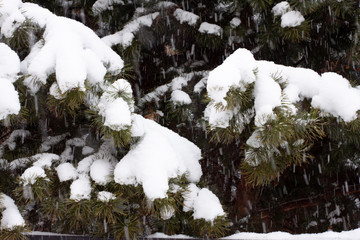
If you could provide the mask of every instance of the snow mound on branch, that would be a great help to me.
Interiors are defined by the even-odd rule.
[[[76,179],[78,176],[78,174],[74,166],[70,163],[61,163],[56,169],[60,182],[67,181],[72,179]]]
[[[17,54],[9,47],[5,43],[0,43],[0,120],[5,119],[8,115],[13,114],[18,114],[20,110],[20,105],[18,93],[15,89],[12,83],[17,80],[17,75],[20,71],[20,60]],[[1,5],[0,12],[0,27],[4,16],[1,15],[2,13],[6,15],[7,8],[3,9]],[[0,31],[3,31],[2,27]]]
[[[111,181],[111,175],[113,171],[114,167],[107,159],[98,159],[93,162],[90,168],[90,173],[91,179],[95,181],[97,184],[101,185],[105,185]]]
[[[84,83],[87,78],[92,85],[102,81],[106,71],[112,72],[116,74],[119,73],[123,66],[123,60],[110,48],[89,28],[77,21],[62,17],[58,17],[46,9],[32,3],[23,3],[20,1],[2,1],[2,10],[4,4],[6,14],[1,17],[0,24],[2,31],[5,26],[9,36],[27,19],[38,24],[40,27],[45,29],[44,36],[44,40],[37,43],[33,46],[30,53],[22,65],[22,69],[25,74],[32,75],[23,81],[34,94],[39,90],[39,84],[45,84],[48,76],[54,73],[56,74],[58,88],[62,94],[72,89],[77,88],[84,91],[85,89]],[[10,26],[6,25],[9,21],[14,22],[14,14],[18,23]],[[109,66],[106,70],[105,66]]]
[[[36,166],[32,166],[24,171],[20,178],[23,182],[23,184],[24,186],[30,184],[34,184],[38,178],[45,178],[46,176],[44,169],[40,167]]]
[[[305,20],[302,14],[298,11],[289,11],[281,16],[281,26],[282,28],[289,27],[295,27],[301,25],[301,23],[305,21]]]
[[[94,15],[97,15],[106,10],[113,10],[113,5],[117,4],[120,5],[124,5],[124,2],[121,0],[98,0],[93,4],[92,8],[92,12],[93,10]]]
[[[169,187],[168,182],[170,178],[174,178],[186,173],[189,181],[194,182],[198,182],[202,174],[201,167],[199,162],[201,155],[200,149],[191,142],[166,128],[161,126],[155,122],[144,118],[139,115],[134,115],[132,130],[133,136],[142,136],[142,138],[136,146],[134,146],[116,166],[114,172],[115,183],[124,184],[129,184],[134,185],[141,184],[147,197],[152,200],[159,198],[165,198]]]
[[[191,99],[189,95],[183,91],[179,90],[176,90],[172,92],[171,96],[171,100],[174,104],[179,105],[191,104]]]
[[[241,23],[241,22],[240,18],[236,17],[235,17],[230,21],[230,25],[233,29],[234,28],[238,27]]]
[[[92,164],[95,160],[96,159],[96,155],[94,154],[92,155],[91,155],[87,157],[86,157],[79,162],[77,168],[77,172],[80,173],[88,173],[90,172],[90,168]]]
[[[18,114],[21,108],[19,100],[19,96],[17,91],[15,90],[14,86],[11,82],[6,79],[2,78],[0,78],[0,120],[5,119],[8,115],[13,114]]]
[[[107,107],[106,107],[104,112],[102,112],[102,115],[105,116],[105,120],[104,124],[105,126],[109,126],[111,129],[119,131],[120,130],[125,129],[131,125],[131,112],[130,112],[128,104],[122,98],[118,98],[112,102],[107,104]]]
[[[183,195],[184,199],[184,202],[183,211],[186,212],[193,210],[194,206],[194,202],[197,197],[200,190],[194,183],[190,183],[187,187],[187,191],[185,191]]]
[[[149,27],[153,24],[153,20],[157,18],[159,14],[159,12],[155,12],[150,14],[139,17],[126,24],[122,30],[115,33],[114,34],[103,37],[102,39],[104,43],[111,47],[111,46],[120,44],[123,48],[127,48],[131,45],[136,33],[138,32],[141,26],[145,26]]]
[[[36,161],[33,164],[33,166],[39,167],[45,169],[50,169],[53,162],[56,161],[60,160],[60,156],[55,154],[49,153],[39,153],[41,154],[37,154],[31,157],[31,158]]]
[[[162,96],[164,96],[166,92],[171,91],[180,90],[184,87],[188,86],[189,81],[196,75],[200,75],[204,77],[199,83],[194,86],[194,92],[195,92],[199,93],[205,86],[205,84],[207,80],[208,71],[200,71],[198,72],[184,73],[174,78],[168,83],[155,88],[155,90],[149,93],[148,93],[138,101],[139,106],[143,106],[145,103],[153,101],[158,102]]]
[[[85,135],[81,137],[82,138],[77,137],[70,139],[69,138],[66,142],[66,146],[70,146],[81,147],[85,146],[85,141],[88,135],[88,134]]]
[[[0,226],[0,230],[11,230],[17,227],[23,227],[25,226],[25,222],[18,209],[13,199],[6,195],[2,193],[0,193],[0,210],[3,209],[2,214],[1,222]]]
[[[64,140],[67,136],[71,136],[70,135],[69,133],[63,133],[65,134],[54,136],[49,136],[44,140],[39,149],[40,152],[50,151],[51,147],[59,143]]]
[[[228,92],[232,88],[238,88],[242,91],[245,91],[248,85],[255,82],[256,76],[255,77],[256,61],[251,53],[245,49],[240,49],[228,57],[224,62],[209,73],[206,87],[209,98],[213,100],[208,105],[205,110],[204,114],[211,127],[218,127],[225,128],[229,126],[229,121],[234,117],[234,112],[230,110],[225,110],[221,111],[216,107],[216,103],[220,103],[224,106],[228,106],[225,98]]]
[[[224,62],[209,73],[207,84],[207,91],[210,98],[216,102],[220,102],[226,106],[226,102],[224,98],[231,87],[239,87],[243,90],[249,84],[255,82],[255,75],[254,71],[256,68],[256,61],[250,51],[243,49],[238,49],[235,53],[231,54]]]
[[[254,107],[255,113],[255,122],[256,126],[261,126],[269,119],[274,117],[273,108],[280,106],[284,95],[290,104],[291,110],[290,114],[295,114],[297,110],[294,104],[306,98],[310,99],[312,107],[317,108],[336,117],[340,117],[346,122],[354,120],[357,116],[357,111],[360,110],[360,91],[359,87],[353,88],[347,80],[341,76],[335,73],[325,73],[321,75],[310,69],[289,67],[266,61],[256,61],[250,51],[243,49],[239,49],[231,55],[219,66],[210,72],[207,84],[208,95],[211,100],[204,113],[211,127],[216,127],[225,128],[229,126],[229,122],[235,115],[239,116],[241,109],[227,110],[222,110],[215,107],[219,103],[226,107],[227,105],[225,98],[230,89],[233,88],[243,92],[248,88],[250,83],[254,83],[253,97],[255,101]],[[245,121],[248,118],[243,116]],[[249,113],[248,117],[253,116]]]
[[[115,195],[113,193],[105,191],[100,191],[97,196],[98,200],[104,202],[110,202],[108,201],[112,200],[116,199]]]
[[[303,16],[299,11],[291,10],[291,8],[288,2],[284,1],[282,1],[274,6],[272,9],[274,16],[281,16],[281,26],[282,28],[289,27],[295,27],[300,25],[306,20]]]
[[[22,3],[21,0],[2,0],[1,2],[0,15],[0,21],[1,35],[3,35],[8,38],[10,38],[16,28],[20,26],[21,24],[25,19],[20,10],[19,11],[19,7]]]
[[[192,90],[196,93],[200,94],[201,91],[205,88],[206,88],[206,84],[208,79],[208,73],[204,74],[205,76],[194,86],[194,90]]]
[[[210,34],[218,36],[221,36],[223,31],[223,29],[219,26],[215,24],[211,24],[207,22],[202,22],[199,28],[199,32],[202,33]]]
[[[192,26],[194,26],[198,20],[199,18],[199,16],[191,12],[186,11],[179,8],[174,11],[174,16],[181,24],[186,23],[187,23]]]
[[[84,147],[86,143],[85,141],[88,135],[88,134],[85,135],[81,137],[82,138],[77,137],[70,139],[69,138],[66,142],[66,147],[64,151],[62,152],[60,156],[62,160],[66,161],[69,160],[73,160],[74,156],[74,148],[72,147]]]
[[[13,170],[20,168],[23,168],[27,166],[30,161],[30,159],[28,158],[20,158],[16,159],[10,162],[9,165],[10,169]]]
[[[255,110],[257,115],[256,118],[256,125],[263,125],[268,119],[272,117],[272,110],[276,107],[281,105],[282,93],[280,86],[271,76],[267,75],[260,75],[263,73],[259,73],[255,86],[254,93],[255,101],[254,106],[255,104]]]
[[[94,153],[95,150],[91,147],[89,146],[84,146],[82,149],[82,155],[88,155]]]
[[[264,145],[263,144],[261,138],[261,131],[257,129],[257,130],[254,131],[251,136],[247,139],[246,144],[254,148],[259,148]]]
[[[16,76],[20,71],[20,60],[17,54],[7,45],[3,43],[0,43],[0,78],[3,78],[7,79],[12,82],[16,81]]]
[[[290,6],[288,2],[284,1],[281,2],[277,4],[272,8],[272,13],[273,11],[274,16],[280,16],[284,14],[290,10]]]
[[[360,108],[360,88],[352,88],[348,80],[339,75],[335,73],[329,72],[321,75],[319,93],[313,97],[311,102],[312,106],[322,109],[327,112],[335,116],[339,116],[343,118],[343,120],[348,121],[354,120],[356,117],[356,113]]]
[[[15,129],[17,130],[13,130],[10,135],[4,142],[0,144],[0,156],[4,155],[3,154],[4,147],[7,146],[12,152],[16,147],[16,141],[20,139],[22,143],[23,141],[24,143],[25,138],[31,135],[29,131],[27,130],[19,129]],[[0,91],[1,93],[1,89]],[[1,100],[1,96],[0,98]],[[1,101],[0,103],[1,105]]]
[[[90,199],[91,189],[91,184],[88,176],[86,175],[80,175],[78,179],[74,181],[73,182],[70,186],[71,194],[70,199],[77,201],[79,201],[85,199],[89,200]]]
[[[209,190],[205,188],[202,188],[198,193],[198,195],[194,201],[193,205],[194,209],[194,213],[193,215],[194,219],[200,219],[202,218],[208,221],[214,221],[216,217],[225,215],[225,213],[223,210],[220,202],[216,195],[214,194]]]
[[[195,184],[191,183],[183,194],[184,200],[184,205],[183,210],[184,212],[193,211],[193,215],[194,219],[204,219],[207,221],[213,221],[219,216],[224,216],[225,214],[222,207],[220,202],[216,195],[206,188],[200,189]]]
[[[127,81],[123,79],[119,79],[107,88],[100,98],[98,105],[93,107],[98,109],[100,115],[101,115],[105,118],[104,125],[109,127],[112,129],[117,131],[128,128],[131,124],[131,112],[133,109],[133,103],[131,102],[129,103],[122,98],[121,95],[126,95],[126,97],[132,97],[132,90],[130,85]]]
[[[234,114],[234,112],[230,110],[218,110],[214,103],[209,103],[206,108],[204,112],[204,116],[208,121],[210,126],[213,128],[215,127],[226,128],[230,125],[229,123],[232,118],[233,118]]]

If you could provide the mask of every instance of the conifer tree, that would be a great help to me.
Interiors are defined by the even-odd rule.
[[[247,0],[191,1],[113,0],[39,1],[1,0],[0,5],[1,50],[0,87],[0,119],[0,177],[0,197],[1,237],[22,237],[23,229],[84,234],[121,239],[148,235],[159,231],[169,234],[184,234],[203,237],[219,237],[236,230],[259,231],[283,230],[293,232],[318,232],[331,228],[339,230],[356,228],[359,217],[358,180],[359,120],[356,112],[357,102],[349,100],[343,108],[354,105],[350,114],[324,105],[325,99],[314,100],[317,95],[307,91],[321,78],[319,93],[328,82],[349,82],[354,87],[358,85],[358,30],[359,1],[346,0],[302,1]],[[164,181],[158,184],[165,187],[155,192],[151,181],[137,171],[143,164],[136,149],[145,149],[147,161],[155,161],[165,156],[175,156],[165,171],[169,172]],[[153,155],[147,144],[156,140],[174,150],[163,154],[154,147]],[[203,198],[215,205],[213,215],[206,216],[200,207]],[[21,219],[14,225],[7,221],[10,210]],[[190,149],[188,153],[179,153],[176,142]],[[180,138],[159,125],[167,127],[190,141]],[[346,85],[345,90],[357,97],[355,89]],[[334,106],[348,95],[337,95]],[[194,162],[180,163],[176,161],[190,157]],[[319,75],[330,70],[341,75]],[[292,75],[297,70],[298,79]]]

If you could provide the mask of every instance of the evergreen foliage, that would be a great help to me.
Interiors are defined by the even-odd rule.
[[[106,238],[131,239],[157,232],[169,234],[185,234],[206,238],[219,238],[237,230],[262,232],[265,225],[268,231],[281,230],[295,233],[324,231],[330,228],[341,230],[359,227],[359,179],[360,122],[359,118],[350,122],[325,114],[310,106],[309,99],[301,99],[297,106],[301,110],[293,116],[285,95],[280,106],[274,109],[275,117],[268,119],[263,126],[256,125],[254,107],[254,82],[240,88],[231,87],[224,99],[226,103],[214,103],[219,111],[232,111],[236,113],[227,128],[210,126],[204,116],[204,111],[210,100],[206,92],[207,74],[239,47],[250,49],[257,59],[262,59],[289,66],[310,68],[319,73],[334,71],[346,77],[355,87],[359,82],[359,1],[345,0],[302,1],[288,0],[290,9],[301,13],[305,20],[296,27],[281,27],[281,16],[274,16],[272,8],[281,1],[273,0],[170,1],[161,6],[159,1],[118,1],[108,8],[93,8],[95,1],[47,1],[31,0],[55,13],[81,22],[93,30],[102,38],[123,29],[125,25],[150,13],[160,12],[150,25],[140,24],[138,29],[131,33],[134,38],[129,45],[116,44],[111,47],[126,63],[121,73],[106,72],[103,84],[92,84],[87,78],[84,88],[74,88],[55,97],[47,94],[58,79],[55,73],[48,75],[46,84],[39,84],[39,80],[27,74],[17,76],[14,86],[19,95],[21,110],[19,114],[9,116],[0,122],[0,177],[0,192],[12,197],[26,220],[27,228],[0,229],[0,239],[27,239],[22,233],[27,230],[38,230],[62,233],[87,234]],[[126,126],[119,130],[105,124],[105,120],[98,107],[90,105],[105,94],[109,93],[113,99],[121,99],[137,113],[155,121],[195,143],[203,151],[201,163],[204,174],[197,186],[207,187],[219,197],[229,215],[217,217],[213,222],[202,219],[194,219],[192,210],[184,212],[184,200],[190,182],[185,175],[170,179],[166,199],[147,199],[142,187],[115,183],[113,175],[110,182],[102,185],[90,179],[92,190],[89,198],[77,200],[71,198],[70,180],[60,182],[56,169],[61,163],[69,162],[76,166],[89,155],[82,152],[84,146],[91,146],[96,153],[107,159],[119,161],[143,139],[131,135],[131,126]],[[9,45],[23,61],[37,41],[44,42],[44,29],[28,19],[17,28],[10,38],[1,35],[0,41]],[[54,153],[62,158],[44,170],[47,177],[37,177],[35,183],[26,183],[19,178],[36,160],[30,157],[40,152]],[[181,9],[200,16],[194,24],[179,21],[175,15],[176,9]],[[204,21],[221,27],[222,35],[201,33],[197,30]],[[181,90],[190,96],[191,104],[182,104],[173,100],[170,94],[175,90]],[[132,89],[109,90],[109,86],[122,77],[130,82]],[[13,131],[29,130],[30,135],[20,137],[10,143],[6,142]],[[40,150],[47,137],[57,137],[66,134],[46,150]],[[36,94],[31,94],[24,83],[24,79],[30,79],[40,88]],[[105,202],[96,197],[101,190],[113,193],[115,197]],[[69,144],[75,138],[84,139],[84,145]],[[272,78],[284,88],[285,83],[275,74]],[[240,20],[239,26],[230,22],[235,18]],[[107,153],[100,152],[108,146]]]

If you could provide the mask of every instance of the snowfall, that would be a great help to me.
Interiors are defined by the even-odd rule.
[[[112,141],[105,141],[97,152],[86,144],[87,135],[66,140],[66,147],[63,153],[59,155],[48,153],[54,145],[67,138],[68,134],[46,137],[39,149],[39,153],[29,158],[23,158],[8,162],[2,158],[4,146],[15,150],[16,139],[29,137],[30,132],[20,129],[13,131],[9,138],[0,145],[0,160],[3,165],[8,164],[12,170],[32,163],[22,174],[20,178],[24,186],[35,184],[39,178],[46,178],[45,169],[55,168],[60,182],[71,181],[70,190],[70,199],[77,201],[90,198],[92,190],[91,184],[105,185],[111,181],[121,184],[134,185],[141,185],[147,198],[151,200],[167,197],[167,191],[175,189],[179,186],[169,185],[169,179],[186,174],[189,183],[188,190],[184,194],[185,201],[183,211],[193,211],[193,219],[204,219],[211,222],[217,217],[226,215],[217,196],[208,189],[196,186],[202,175],[200,163],[201,151],[195,144],[153,121],[134,113],[134,103],[114,94],[120,90],[129,97],[133,95],[131,85],[124,79],[119,79],[112,84],[107,84],[103,79],[107,72],[118,74],[124,66],[123,60],[110,47],[119,44],[125,47],[130,46],[140,26],[150,26],[159,13],[157,12],[135,18],[124,26],[122,30],[101,39],[90,29],[79,22],[55,15],[46,9],[32,3],[24,3],[20,0],[2,0],[0,7],[0,24],[2,36],[9,37],[21,24],[30,19],[44,29],[44,39],[33,43],[29,55],[21,61],[16,53],[6,44],[0,42],[0,120],[11,114],[18,114],[20,110],[19,94],[13,84],[20,76],[29,76],[23,80],[30,94],[35,96],[41,86],[45,85],[49,76],[55,72],[57,78],[49,90],[49,94],[60,100],[69,91],[75,88],[85,92],[87,107],[97,112],[104,120],[103,124],[115,131],[130,129],[132,136],[142,139],[119,161],[111,155]],[[237,111],[219,110],[215,107],[219,102],[226,106],[225,95],[234,86],[244,91],[250,83],[255,83],[255,108],[247,117],[254,116],[256,125],[261,126],[269,119],[274,117],[273,109],[281,105],[283,95],[287,96],[291,110],[288,114],[295,114],[297,110],[295,104],[303,98],[310,99],[313,107],[347,122],[355,119],[360,108],[360,88],[352,88],[347,79],[335,73],[327,73],[320,75],[309,69],[287,67],[270,62],[255,60],[251,52],[245,49],[238,49],[219,66],[212,71],[203,73],[203,78],[194,88],[194,93],[205,87],[211,100],[203,114],[212,127],[226,128]],[[360,229],[349,231],[293,235],[282,232],[261,234],[257,233],[238,233],[223,239],[359,239]],[[142,98],[139,103],[158,98],[163,92],[171,91],[171,101],[178,105],[190,104],[191,100],[188,94],[181,90],[191,78],[190,74],[173,79],[170,83],[160,87]],[[10,196],[0,193],[1,229],[12,229],[18,226],[24,226],[25,222],[15,202]],[[300,13],[292,10],[287,2],[282,2],[273,8],[273,16],[281,16],[281,27],[294,27],[300,25],[304,20]],[[194,26],[200,17],[179,8],[173,13],[179,23]],[[198,31],[205,34],[221,36],[222,30],[218,25],[202,22]],[[71,164],[73,147],[81,147],[84,158],[75,166]],[[99,0],[94,4],[95,14],[112,7],[108,1]],[[98,200],[107,202],[116,197],[114,193],[102,191],[97,193]],[[148,238],[191,238],[183,235],[170,236],[160,233],[155,233]],[[85,79],[95,89],[103,93],[100,97],[85,88]],[[275,74],[279,75],[286,87],[282,90],[279,83],[270,77]],[[174,214],[170,210],[162,215],[163,220],[171,218]],[[248,145],[258,146],[262,144],[249,137]],[[240,19],[234,18],[230,24],[235,27],[241,23]],[[158,7],[168,7],[171,3],[161,2]]]

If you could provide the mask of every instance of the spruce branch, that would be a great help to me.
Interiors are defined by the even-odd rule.
[[[222,111],[239,109],[241,111],[245,111],[253,107],[254,103],[254,99],[253,94],[255,83],[251,83],[246,86],[244,86],[245,90],[241,88],[239,88],[231,87],[227,93],[225,98],[224,99],[227,103],[225,107],[221,102],[216,103],[215,106],[218,109]]]
[[[247,3],[248,1],[250,5],[255,11],[259,12],[264,11],[270,8],[270,7],[273,3],[275,1],[271,0],[247,0]]]
[[[76,201],[68,199],[64,201],[65,206],[67,210],[65,215],[64,224],[65,228],[69,231],[74,231],[80,233],[86,233],[90,231],[91,231],[93,219],[94,212],[92,200],[84,200]]]
[[[10,38],[5,40],[9,43],[9,46],[17,52],[21,57],[25,57],[28,53],[32,43],[34,37],[42,35],[41,29],[38,24],[34,23],[32,20],[26,19],[19,27],[15,29],[15,30]]]
[[[231,225],[227,218],[224,216],[218,216],[211,222],[204,219],[193,219],[190,223],[190,224],[194,230],[193,229],[194,233],[192,234],[199,236],[204,236],[207,238],[212,238],[217,239],[223,237],[229,230],[230,225]]]
[[[74,116],[79,113],[78,112],[85,99],[85,92],[79,89],[74,89],[72,90],[67,92],[63,94],[62,95],[60,99],[56,99],[56,98],[50,95],[49,96],[47,102],[47,106],[50,111],[57,117],[61,117],[65,115],[65,114],[69,114],[70,116]]]
[[[29,237],[23,234],[29,231],[27,228],[19,226],[16,227],[10,230],[6,229],[1,229],[0,232],[0,239],[5,240],[29,240]]]
[[[117,199],[110,199],[109,202],[105,203],[101,201],[96,201],[94,205],[94,216],[98,218],[100,222],[105,221],[110,224],[115,224],[119,215],[126,216],[125,211],[126,210],[125,201],[119,197],[115,198]]]
[[[86,115],[88,115],[91,119],[91,126],[95,128],[98,132],[99,131],[101,136],[105,136],[107,138],[112,138],[114,141],[116,146],[119,147],[124,147],[128,145],[134,140],[131,136],[131,132],[130,127],[119,131],[113,130],[109,127],[104,125],[103,122],[103,117],[96,112],[97,111],[90,110],[86,110]]]
[[[306,162],[313,157],[308,153],[315,141],[325,137],[325,133],[323,130],[323,122],[318,116],[318,111],[315,110],[309,113],[294,115],[289,115],[286,106],[275,109],[275,117],[270,119],[262,126],[255,128],[253,139],[245,149],[245,158],[241,165],[241,169],[246,177],[248,183],[252,186],[259,186],[268,184],[275,179],[289,166],[293,164],[298,165]],[[251,142],[256,140],[256,144]]]
[[[125,239],[137,239],[138,236],[141,236],[143,231],[141,223],[138,217],[134,216],[128,216],[130,217],[120,219],[117,223],[112,226],[112,233],[114,236],[116,240]]]

